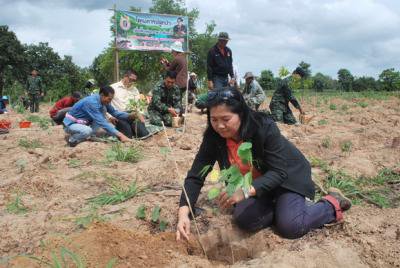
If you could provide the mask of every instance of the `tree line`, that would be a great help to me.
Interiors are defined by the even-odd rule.
[[[94,78],[99,86],[106,85],[114,82],[113,70],[115,61],[114,54],[114,43],[110,42],[107,47],[94,59],[92,65],[86,68],[82,68],[73,63],[71,56],[61,56],[46,43],[32,44],[21,44],[14,32],[10,31],[7,26],[0,26],[0,95],[10,95],[14,100],[24,92],[26,79],[32,69],[37,69],[42,77],[45,86],[46,100],[55,100],[69,94],[74,91],[82,89],[89,78]],[[356,91],[372,90],[393,91],[400,90],[400,72],[392,68],[383,71],[377,80],[372,77],[354,77],[348,69],[339,69],[337,79],[318,72],[312,76],[311,65],[302,61],[298,65],[306,71],[306,78],[299,81],[292,79],[291,84],[294,89],[300,89],[320,91],[329,90]],[[216,25],[213,21],[208,23],[204,32],[200,34],[195,27],[200,12],[196,9],[187,10],[183,0],[153,0],[149,12],[156,13],[189,16],[189,70],[195,72],[201,81],[206,80],[206,63],[208,50],[217,42],[217,35],[214,31]],[[162,67],[158,61],[162,57],[171,59],[170,53],[129,51],[120,51],[119,58],[121,72],[127,69],[132,68],[138,71],[138,86],[141,90],[148,91],[161,79]],[[289,74],[288,70],[282,67],[276,77],[271,70],[263,70],[258,78],[260,85],[266,90],[275,90],[281,78]],[[130,11],[141,12],[140,8],[131,6]],[[110,29],[113,34],[113,18],[110,18]]]
[[[303,61],[297,65],[304,70],[306,74],[303,80],[292,79],[290,83],[293,89],[312,90],[319,92],[330,90],[335,90],[348,92],[353,91],[359,92],[364,91],[400,91],[400,72],[395,70],[394,68],[387,69],[382,71],[378,79],[368,76],[354,77],[348,69],[343,68],[338,70],[336,79],[318,72],[313,76],[309,64]],[[276,77],[271,70],[263,70],[257,80],[263,88],[265,90],[275,90],[281,79],[290,73],[285,67],[281,67]]]

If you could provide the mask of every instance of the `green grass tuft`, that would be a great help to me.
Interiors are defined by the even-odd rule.
[[[126,201],[134,197],[143,190],[138,188],[136,184],[136,182],[132,182],[127,189],[120,186],[116,185],[111,186],[111,191],[108,193],[103,193],[94,197],[92,197],[88,199],[89,203],[90,203],[97,206],[112,205],[118,204]]]
[[[131,145],[127,147],[123,146],[120,142],[116,144],[112,145],[111,149],[109,149],[106,153],[106,157],[108,161],[117,161],[135,163],[144,157],[143,156],[142,151],[138,145]]]

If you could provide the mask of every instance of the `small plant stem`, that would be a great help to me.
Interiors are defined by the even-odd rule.
[[[207,260],[208,258],[208,257],[205,249],[200,239],[200,233],[191,204],[186,190],[183,181],[182,186],[182,188],[192,217],[193,219],[196,230],[198,237],[198,241],[201,247],[206,258]],[[172,147],[163,121],[162,124],[165,136],[171,153],[172,153]],[[182,177],[179,171],[178,166],[178,165],[175,159],[173,159],[173,161],[175,166],[176,174],[179,176],[177,177]]]

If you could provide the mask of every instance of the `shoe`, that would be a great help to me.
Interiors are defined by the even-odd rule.
[[[328,195],[332,196],[339,202],[341,210],[344,211],[346,211],[350,209],[352,205],[351,200],[345,197],[343,193],[339,189],[332,187],[331,186],[328,190]]]
[[[344,196],[344,195],[339,189],[332,187],[328,189],[328,195],[327,195],[322,198],[327,201],[333,206],[335,210],[336,222],[340,222],[343,221],[343,211],[344,211],[348,210],[351,206],[352,205],[350,200]]]
[[[72,141],[68,141],[68,146],[71,147],[76,147],[78,143],[77,141],[71,142]]]

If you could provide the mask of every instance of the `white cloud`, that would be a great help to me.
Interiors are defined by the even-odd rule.
[[[196,27],[202,32],[205,28],[205,23],[214,20],[217,25],[216,31],[228,31],[232,39],[229,45],[233,49],[234,60],[241,72],[251,71],[258,73],[264,69],[271,69],[275,74],[281,65],[293,69],[302,60],[310,63],[313,72],[319,71],[335,77],[339,68],[347,68],[355,75],[371,75],[377,77],[382,70],[393,67],[399,69],[400,47],[400,2],[396,0],[321,0],[317,1],[307,0],[300,1],[288,0],[186,0],[189,8],[197,7],[200,11],[200,17]],[[0,0],[1,5],[0,16],[2,24],[8,24],[22,42],[29,43],[48,42],[58,53],[71,55],[76,63],[82,66],[89,66],[95,57],[112,41],[109,29],[110,10],[111,4],[107,0],[96,1],[60,0],[52,2],[41,0],[32,3],[22,0],[17,0],[12,2]],[[151,0],[141,0],[134,3],[127,0],[118,0],[117,5],[121,8],[128,8],[131,4],[148,8],[151,4]]]

